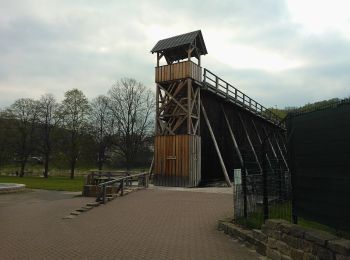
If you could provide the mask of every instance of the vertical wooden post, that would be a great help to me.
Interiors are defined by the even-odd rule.
[[[212,129],[208,118],[204,107],[202,103],[201,104],[201,110],[202,110],[205,121],[208,128],[213,142],[218,156],[219,158],[220,164],[222,168],[227,185],[230,187],[232,186],[226,169],[224,162],[219,149],[218,145],[216,141],[215,136]]]
[[[228,92],[229,85],[230,84],[226,83],[226,99],[230,98],[229,97]]]
[[[187,81],[187,118],[187,134],[189,134],[190,135],[192,131],[191,130],[191,120],[192,122],[191,113],[192,115],[191,106],[191,102],[192,94],[191,96],[192,88],[192,83],[191,79],[188,78]]]
[[[156,133],[154,134],[158,135],[159,133],[158,123],[159,113],[159,90],[160,92],[159,87],[157,83],[156,88],[156,114],[155,127],[155,131]]]

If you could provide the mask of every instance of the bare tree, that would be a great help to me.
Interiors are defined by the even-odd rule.
[[[100,95],[91,102],[91,112],[89,118],[91,133],[97,146],[97,161],[98,169],[101,171],[106,160],[106,154],[107,150],[111,145],[111,139],[113,134],[114,126],[114,121],[110,107],[110,99],[106,96]]]
[[[7,113],[1,110],[0,115],[0,168],[11,161],[14,158],[15,154],[15,142],[18,138],[16,129],[13,128],[13,120],[6,118],[7,117]]]
[[[88,100],[81,90],[76,89],[72,89],[65,93],[65,97],[62,103],[60,110],[63,120],[62,126],[70,132],[69,143],[67,153],[68,158],[70,166],[70,176],[73,180],[77,160],[79,155],[80,149],[80,144],[81,138],[84,133],[84,129],[86,129],[88,122],[87,118],[90,112],[90,106]]]
[[[126,166],[129,169],[132,165],[136,156],[144,144],[146,139],[153,131],[154,122],[153,121],[154,116],[153,115],[155,104],[154,94],[141,83],[136,81],[135,79],[127,78],[123,78],[113,86],[109,92],[111,103],[111,108],[117,129],[118,136],[116,143],[118,150],[125,160]]]
[[[28,98],[19,99],[12,104],[8,110],[7,113],[10,118],[14,119],[15,126],[19,132],[19,136],[17,146],[17,151],[18,157],[20,164],[20,177],[23,177],[25,170],[26,165],[28,161],[28,158],[32,151],[34,147],[33,143],[34,133],[37,122],[38,114],[38,102],[32,99]]]
[[[46,94],[41,97],[38,103],[38,120],[42,131],[41,146],[41,151],[44,157],[44,172],[43,174],[46,179],[48,177],[49,167],[49,163],[52,151],[52,145],[53,133],[55,129],[58,125],[60,121],[60,117],[58,111],[59,106],[52,94]]]

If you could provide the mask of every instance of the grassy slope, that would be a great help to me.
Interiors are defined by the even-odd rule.
[[[0,176],[0,183],[18,183],[25,184],[27,188],[38,189],[52,190],[69,191],[82,191],[83,183],[83,177],[79,176],[72,180],[67,177],[50,177],[46,179],[42,177],[27,177],[19,178],[21,177],[4,176]]]

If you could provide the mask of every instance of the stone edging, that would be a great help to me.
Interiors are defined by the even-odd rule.
[[[307,228],[292,224],[284,220],[271,219],[266,221],[261,230],[248,230],[233,224],[231,219],[219,220],[218,229],[224,232],[232,237],[237,238],[241,241],[248,247],[254,249],[260,254],[266,256],[270,259],[277,260],[312,260],[316,259],[335,260],[350,260],[350,240],[342,239],[323,231]]]
[[[10,183],[1,183],[2,185],[0,187],[0,194],[4,194],[17,192],[24,191],[26,186],[24,184]]]

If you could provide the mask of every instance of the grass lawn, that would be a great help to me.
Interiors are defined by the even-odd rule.
[[[13,176],[0,176],[0,183],[16,183],[25,184],[27,188],[34,189],[56,190],[61,191],[82,191],[83,183],[83,176],[77,176],[72,180],[68,177],[61,177],[51,176],[48,178],[27,176],[22,178]]]

